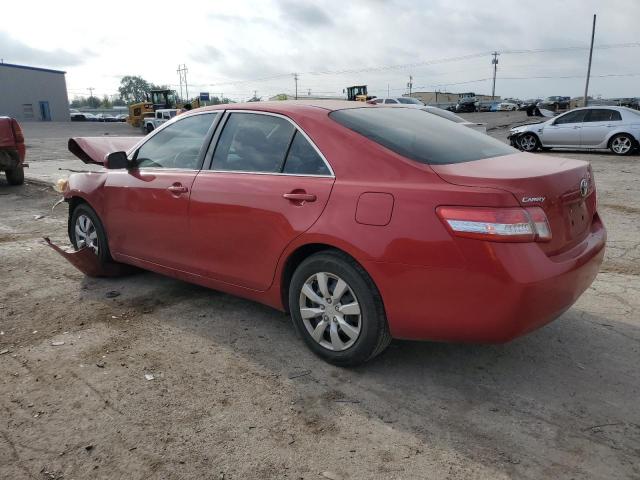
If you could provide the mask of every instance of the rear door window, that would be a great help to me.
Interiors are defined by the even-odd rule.
[[[620,112],[615,110],[605,109],[594,109],[590,110],[584,121],[587,122],[597,122],[620,121],[621,117]]]
[[[314,148],[304,136],[303,134],[297,131],[290,147],[284,167],[283,172],[287,174],[310,175],[332,175],[322,158]]]
[[[230,114],[218,141],[213,157],[213,170],[226,171],[278,173],[281,171],[295,128],[288,120],[277,116],[252,113],[235,112]]]
[[[354,108],[334,111],[329,115],[333,120],[400,155],[424,164],[452,164],[518,153],[515,149],[491,137],[419,109],[400,108],[390,109],[372,108]]]

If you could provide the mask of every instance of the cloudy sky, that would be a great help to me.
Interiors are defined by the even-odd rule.
[[[139,75],[157,84],[169,84],[178,89],[178,64],[187,64],[190,96],[202,90],[240,100],[250,98],[255,90],[261,98],[294,90],[293,71],[299,74],[298,90],[301,94],[340,95],[345,85],[368,84],[370,93],[380,96],[405,94],[409,75],[413,76],[414,90],[491,93],[491,51],[500,52],[496,95],[525,98],[555,95],[582,95],[593,13],[598,14],[590,94],[606,96],[640,96],[640,0],[490,0],[364,0],[360,1],[328,0],[194,1],[67,1],[61,2],[24,0],[3,4],[0,28],[0,56],[5,62],[66,70],[70,100],[76,95],[87,95],[89,86],[98,94],[115,94],[122,75]]]

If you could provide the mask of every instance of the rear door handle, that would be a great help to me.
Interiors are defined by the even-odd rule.
[[[299,193],[286,193],[282,195],[286,199],[295,202],[315,202],[317,198],[315,194]]]
[[[173,184],[167,188],[172,194],[177,195],[188,192],[188,188],[180,184]]]

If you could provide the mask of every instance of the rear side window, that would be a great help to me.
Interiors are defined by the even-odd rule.
[[[385,109],[371,108],[356,108],[335,111],[330,114],[331,118],[346,127],[395,152],[410,159],[427,164],[446,164],[459,163],[516,153],[516,150],[493,138],[445,119],[428,113],[420,109],[404,108]]]
[[[621,117],[620,112],[615,110],[603,109],[591,109],[584,122],[592,122],[615,121],[620,121]]]
[[[283,172],[288,174],[311,175],[330,175],[330,171],[324,161],[313,147],[300,132],[296,132],[294,139],[289,150]]]
[[[213,166],[214,170],[231,171],[258,172],[280,172],[284,160],[295,129],[290,122],[282,118],[274,116],[249,113],[231,113],[226,123],[215,150],[213,158]]]

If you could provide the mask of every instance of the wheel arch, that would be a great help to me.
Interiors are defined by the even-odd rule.
[[[289,312],[289,289],[292,276],[299,265],[307,258],[319,252],[328,251],[336,252],[350,258],[360,266],[367,274],[379,292],[379,289],[372,277],[359,260],[347,251],[332,244],[319,242],[313,242],[300,245],[290,252],[284,261],[280,276],[280,299],[285,312]]]
[[[610,135],[606,142],[607,149],[611,148],[611,144],[614,138],[619,135],[627,135],[632,138],[634,143],[634,147],[638,147],[639,143],[639,140],[631,133],[625,130],[621,130],[610,134]]]

